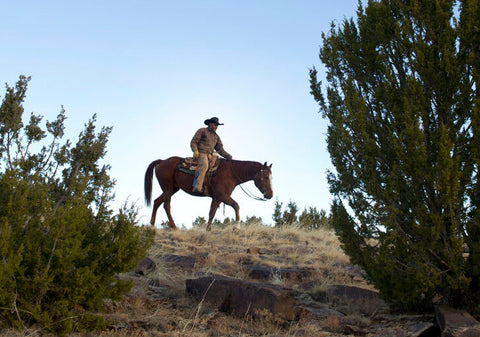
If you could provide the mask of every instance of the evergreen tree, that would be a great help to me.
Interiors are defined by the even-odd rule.
[[[279,202],[277,198],[275,204],[273,217],[275,227],[279,227],[287,225],[290,226],[298,226],[308,230],[313,230],[321,228],[330,228],[330,221],[324,210],[319,211],[314,207],[305,208],[301,214],[297,215],[299,210],[297,204],[293,201],[290,200],[283,211],[283,203]]]
[[[0,326],[12,326],[23,327],[38,323],[48,330],[64,333],[76,329],[92,328],[102,324],[101,318],[88,313],[102,308],[104,299],[117,299],[131,288],[132,284],[117,278],[118,273],[131,270],[146,253],[153,240],[153,231],[136,226],[136,208],[125,205],[116,215],[109,209],[114,183],[108,175],[109,166],[98,164],[106,152],[106,144],[111,128],[102,128],[97,134],[95,130],[95,116],[86,125],[74,147],[69,141],[60,144],[64,133],[65,113],[63,109],[53,122],[46,122],[45,130],[42,126],[42,118],[32,113],[26,125],[23,120],[23,106],[29,78],[21,75],[15,87],[6,86],[6,93],[0,108],[0,262]]]
[[[214,220],[212,224],[215,228],[221,228],[223,229],[229,226],[234,225],[237,223],[234,219],[229,219],[231,218],[227,217],[223,220],[223,222],[217,219]]]
[[[196,218],[192,224],[192,227],[195,228],[204,229],[206,227],[207,223],[206,219],[204,217],[200,217],[200,216]]]
[[[247,216],[246,221],[245,219],[245,224],[248,225],[257,224],[263,225],[263,222],[261,217],[253,216]]]
[[[297,225],[298,223],[298,216],[297,218],[298,207],[296,203],[290,200],[285,209],[282,216],[283,218],[283,223],[287,225]]]
[[[298,207],[295,202],[291,201],[286,205],[286,209],[282,211],[283,203],[279,202],[277,198],[275,204],[273,218],[276,227],[288,225],[288,226],[292,225],[296,225],[298,221],[297,215]]]
[[[310,230],[314,230],[322,228],[325,229],[330,228],[330,223],[329,219],[324,210],[319,211],[314,207],[308,207],[308,210],[306,207],[298,218],[299,226],[306,229]]]
[[[328,147],[336,172],[328,175],[331,193],[336,197],[332,209],[332,222],[349,256],[366,270],[367,274],[386,299],[401,309],[420,310],[431,307],[434,299],[455,306],[477,308],[480,297],[480,218],[479,214],[480,112],[479,108],[480,34],[478,23],[480,5],[478,1],[369,0],[366,7],[359,5],[356,20],[345,20],[338,28],[334,23],[328,33],[322,35],[323,43],[320,49],[320,58],[326,67],[328,84],[325,96],[315,68],[310,72],[312,94],[319,103],[324,116],[329,120]]]
[[[274,208],[274,212],[272,216],[272,218],[274,222],[275,227],[280,227],[284,225],[285,225],[282,215],[282,207],[283,203],[279,202],[278,197],[275,202]]]

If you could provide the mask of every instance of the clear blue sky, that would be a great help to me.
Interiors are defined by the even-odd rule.
[[[143,179],[146,168],[152,160],[174,156],[191,156],[190,139],[206,118],[218,116],[225,125],[217,129],[226,149],[236,159],[272,163],[274,198],[266,202],[252,200],[237,187],[232,196],[239,203],[242,219],[256,215],[271,224],[275,200],[285,203],[295,201],[300,209],[311,206],[328,211],[331,200],[326,179],[326,171],[332,167],[325,143],[327,123],[318,112],[319,108],[309,93],[309,69],[315,66],[324,77],[318,55],[322,32],[327,32],[332,21],[338,23],[355,15],[357,0],[319,1],[252,1],[192,1],[47,1],[1,1],[0,22],[0,81],[13,86],[21,73],[32,77],[25,104],[26,118],[32,111],[52,121],[64,105],[67,117],[67,137],[74,141],[92,115],[97,113],[99,126],[113,126],[105,162],[112,166],[111,175],[116,181],[114,209],[127,200],[140,206],[140,222],[148,223],[151,212],[143,203]],[[211,199],[194,197],[179,191],[172,199],[172,213],[178,225],[189,226],[198,215],[207,218]],[[221,205],[216,218],[234,217],[234,210]],[[157,214],[157,224],[167,220],[162,206]],[[160,194],[159,185],[154,181],[154,199]],[[246,186],[257,194],[261,194],[250,181]],[[5,91],[2,87],[0,93],[2,100]]]

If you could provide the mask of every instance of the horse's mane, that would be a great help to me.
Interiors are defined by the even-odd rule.
[[[261,168],[262,164],[258,162],[252,161],[231,160],[231,166],[235,173],[239,178],[253,177]]]

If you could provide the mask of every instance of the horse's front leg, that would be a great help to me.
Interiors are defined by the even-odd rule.
[[[209,213],[209,218],[206,229],[208,231],[212,230],[211,229],[211,225],[213,221],[215,214],[221,202],[215,199],[212,199],[212,201]]]
[[[230,206],[235,210],[236,218],[236,222],[239,223],[240,223],[240,214],[239,210],[240,208],[238,204],[235,200],[230,197],[228,197],[223,200],[222,201],[226,204]]]

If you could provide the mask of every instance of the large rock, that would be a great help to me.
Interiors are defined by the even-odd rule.
[[[201,302],[204,300],[220,311],[226,312],[238,316],[250,315],[254,317],[262,313],[266,310],[276,317],[286,320],[294,320],[296,311],[295,306],[296,302],[293,291],[290,289],[268,284],[261,284],[219,276],[209,276],[196,279],[186,279],[186,292]]]
[[[371,315],[375,313],[388,311],[388,306],[382,299],[377,291],[366,289],[354,286],[342,285],[331,285],[324,290],[313,291],[315,288],[321,284],[317,282],[310,282],[300,286],[300,289],[309,293],[315,301],[327,303],[336,310],[346,312],[351,310],[348,308],[354,307],[365,315]]]
[[[140,261],[134,271],[137,274],[142,275],[146,275],[156,269],[156,264],[153,260],[148,257],[146,257]]]
[[[161,256],[162,261],[170,266],[178,267],[182,269],[194,269],[196,264],[204,263],[208,257],[208,253],[197,253],[197,254],[186,256],[172,254],[168,254]]]
[[[328,317],[334,317],[341,318],[345,316],[345,315],[329,307],[328,304],[315,301],[309,294],[299,293],[295,296],[298,303],[297,307],[301,314],[301,315],[305,315],[311,316],[317,318],[325,319]]]
[[[380,296],[378,291],[371,290],[354,286],[342,285],[331,285],[327,291],[327,296],[337,298],[345,298],[358,301],[359,300],[365,300],[369,301],[376,300],[380,300]]]
[[[436,318],[438,324],[442,332],[441,337],[476,337],[480,336],[480,322],[479,322],[469,314],[466,312],[461,310],[457,310],[447,306],[439,306],[435,308]]]
[[[181,269],[188,270],[194,269],[197,264],[204,263],[208,257],[208,253],[199,253],[187,256],[168,254],[155,257],[162,260],[165,265],[167,265],[170,267],[177,267]],[[140,261],[134,272],[140,275],[146,275],[156,269],[157,265],[153,259],[146,257]]]
[[[267,280],[272,279],[276,277],[283,279],[291,280],[300,282],[311,277],[313,273],[313,268],[277,268],[259,265],[246,265],[242,267],[249,273],[249,277],[254,278],[252,279]]]

